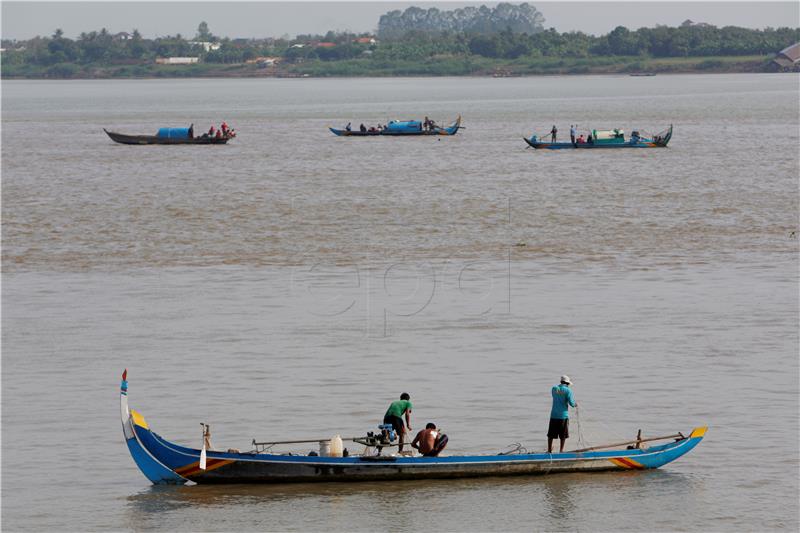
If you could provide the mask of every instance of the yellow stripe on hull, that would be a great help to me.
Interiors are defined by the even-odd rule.
[[[199,461],[189,464],[174,471],[182,476],[187,477],[219,468],[228,464],[235,462],[234,460],[212,459],[207,460],[206,469],[199,469]]]
[[[700,438],[704,436],[708,428],[707,426],[702,426],[704,427],[699,427],[694,429],[690,435],[690,438]]]
[[[148,425],[142,415],[135,410],[131,409],[130,413],[131,413],[132,420],[134,424],[141,427],[145,429],[149,429]]]
[[[610,458],[609,460],[616,465],[626,469],[642,469],[645,467],[640,463],[629,458]]]

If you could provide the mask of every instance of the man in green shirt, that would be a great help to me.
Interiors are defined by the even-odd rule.
[[[412,409],[412,405],[409,393],[402,393],[400,399],[391,403],[384,417],[383,424],[391,424],[398,436],[399,440],[399,452],[403,451],[405,432],[411,431],[410,420],[410,414]],[[403,416],[405,416],[405,426],[403,422]]]

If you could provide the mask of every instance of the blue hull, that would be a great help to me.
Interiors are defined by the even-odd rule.
[[[528,138],[523,138],[528,145],[536,149],[560,150],[563,149],[611,149],[634,148],[662,148],[667,147],[672,135],[673,129],[672,124],[662,137],[657,136],[652,139],[638,137],[636,141],[629,140],[622,142],[598,142],[592,143],[586,142],[582,143],[560,142],[545,142],[540,139],[534,137]]]
[[[637,143],[599,144],[590,144],[586,143],[573,145],[572,143],[568,142],[547,143],[537,142],[532,142],[530,139],[524,138],[528,145],[534,148],[539,149],[559,150],[562,149],[610,149],[633,148],[651,148],[664,147],[667,145],[658,145],[651,143]]]
[[[126,421],[127,402],[123,410],[123,427],[127,436],[132,429],[133,439],[127,439],[132,456],[147,478],[154,483],[182,483],[186,481],[207,484],[316,482],[327,481],[362,481],[526,475],[538,475],[563,472],[583,472],[636,470],[657,468],[677,459],[692,450],[704,437],[706,428],[695,428],[687,438],[682,436],[669,443],[647,448],[557,453],[553,454],[541,453],[513,455],[473,455],[437,457],[369,456],[332,457],[208,451],[204,469],[200,467],[201,450],[181,446],[168,441],[151,430],[141,415],[131,410]]]
[[[421,136],[448,136],[455,135],[461,127],[461,117],[459,116],[455,122],[450,126],[445,128],[436,128],[432,130],[393,130],[369,131],[363,132],[356,130],[349,131],[341,129],[329,128],[332,133],[337,136],[356,137],[372,137],[385,136],[398,137]]]

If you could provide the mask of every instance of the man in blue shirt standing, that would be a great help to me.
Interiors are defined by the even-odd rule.
[[[569,438],[569,416],[568,411],[569,407],[577,407],[577,403],[570,388],[571,382],[569,376],[563,375],[560,379],[560,384],[553,387],[551,391],[553,399],[548,434],[548,453],[552,453],[553,439],[560,438],[560,453],[563,453],[566,439]]]

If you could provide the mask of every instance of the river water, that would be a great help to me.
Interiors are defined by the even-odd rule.
[[[650,77],[602,77],[303,80],[4,81],[2,87],[2,522],[8,531],[61,530],[512,530],[798,530],[798,517],[798,77],[794,75],[683,75]],[[496,452],[515,442],[542,451],[550,408],[549,389],[563,373],[571,375],[580,407],[570,446],[613,441],[709,426],[706,438],[692,453],[658,471],[507,479],[268,487],[151,487],[128,455],[119,425],[118,381],[128,367],[131,404],[167,439],[199,447],[201,422],[210,422],[216,447],[248,449],[251,440],[357,436],[375,428],[390,401],[406,390],[414,400],[413,428],[434,420],[450,436],[449,454]],[[674,122],[676,131],[668,149],[548,153],[527,149],[521,137],[557,124],[563,137],[574,124],[659,131]],[[326,127],[425,116],[446,124],[462,113],[466,129],[453,138],[349,139],[331,136]],[[193,122],[198,132],[226,120],[240,135],[226,147],[147,147],[115,145],[101,128],[137,134]]]

